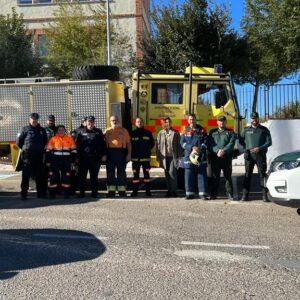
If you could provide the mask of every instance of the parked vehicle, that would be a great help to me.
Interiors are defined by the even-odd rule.
[[[290,152],[277,156],[272,162],[270,166],[269,175],[267,182],[267,186],[269,193],[269,199],[273,202],[280,205],[292,207],[297,208],[300,215],[300,150],[298,151]]]
[[[72,80],[60,82],[31,82],[0,85],[0,155],[10,155],[14,164],[18,155],[18,149],[15,144],[15,139],[19,130],[27,123],[30,112],[38,112],[41,117],[41,125],[45,124],[47,115],[55,114],[57,124],[65,124],[68,130],[78,127],[82,118],[92,113],[96,118],[98,127],[103,129],[109,126],[109,115],[118,115],[124,127],[131,131],[131,125],[137,117],[143,118],[146,129],[150,130],[155,138],[161,127],[161,119],[166,116],[171,117],[175,130],[182,131],[187,124],[186,115],[190,113],[195,113],[200,124],[208,131],[217,126],[217,116],[226,114],[228,127],[239,133],[242,127],[240,114],[233,83],[230,74],[223,73],[219,65],[214,68],[189,66],[184,72],[174,73],[156,73],[137,71],[132,76],[131,96],[129,96],[128,89],[119,79],[119,72],[116,66],[82,66],[74,69]],[[157,166],[155,152],[151,157],[151,166]]]

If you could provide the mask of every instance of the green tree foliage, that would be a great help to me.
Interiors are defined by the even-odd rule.
[[[287,105],[277,109],[273,115],[271,116],[274,118],[292,119],[296,118],[300,118],[300,102],[296,101],[292,102]]]
[[[144,57],[142,63],[145,69],[157,71],[175,71],[182,70],[187,66],[189,61],[198,66],[211,66],[222,63],[224,71],[230,71],[234,74],[240,73],[245,59],[245,41],[231,27],[231,19],[229,15],[227,7],[218,5],[212,8],[209,7],[206,0],[185,0],[180,6],[174,2],[167,6],[156,7],[153,12],[151,20],[152,28],[151,35],[144,40],[142,46],[144,53]]]
[[[104,4],[100,2],[97,6],[83,5],[74,1],[63,1],[54,13],[55,20],[46,31],[46,43],[47,55],[46,59],[50,65],[50,69],[52,74],[59,77],[70,77],[74,66],[90,64],[106,64],[106,17]],[[131,63],[130,56],[132,52],[126,35],[117,34],[113,26],[111,26],[111,38],[113,63],[122,68],[126,68]]]
[[[300,42],[300,4],[299,0],[246,0],[246,7],[245,14],[242,21],[242,26],[247,43],[248,59],[247,66],[242,73],[239,74],[240,83],[250,82],[255,88],[252,110],[256,110],[259,85],[263,84],[268,85],[275,83],[282,77],[290,74],[299,70],[300,64],[300,56],[299,52]]]
[[[38,53],[33,49],[31,36],[27,34],[22,15],[18,15],[14,9],[12,9],[12,13],[5,16],[0,14],[0,77],[5,78],[22,77],[33,76],[37,74],[39,70],[39,60],[36,53]]]

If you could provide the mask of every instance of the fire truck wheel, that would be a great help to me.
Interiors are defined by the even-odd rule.
[[[97,65],[82,65],[84,66],[79,66],[74,68],[73,70],[72,79],[75,80],[87,80],[106,79],[114,81],[120,80],[119,79],[119,69],[117,66]]]

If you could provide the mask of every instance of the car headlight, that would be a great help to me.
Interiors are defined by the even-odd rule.
[[[296,168],[300,166],[300,161],[287,161],[285,162],[275,162],[271,165],[269,173],[271,173],[277,171],[284,170],[288,170]]]

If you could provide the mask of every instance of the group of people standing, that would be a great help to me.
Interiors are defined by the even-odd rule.
[[[21,198],[26,201],[29,185],[30,176],[35,178],[38,198],[45,198],[48,190],[50,198],[55,198],[58,192],[62,192],[66,199],[78,189],[77,197],[81,198],[85,197],[87,173],[90,173],[91,197],[98,198],[98,176],[101,164],[106,164],[108,197],[114,197],[117,192],[120,197],[126,197],[126,165],[131,160],[133,173],[131,197],[137,197],[140,184],[140,169],[143,169],[143,182],[147,196],[151,196],[150,177],[150,162],[152,149],[156,146],[156,155],[158,163],[164,170],[167,187],[166,197],[177,197],[178,168],[184,169],[186,199],[200,198],[204,200],[217,198],[221,169],[226,181],[226,188],[228,199],[233,201],[232,168],[233,152],[237,137],[234,132],[226,127],[226,116],[220,116],[217,120],[218,127],[207,134],[203,128],[197,124],[195,114],[188,114],[188,125],[181,134],[172,128],[172,120],[168,117],[162,118],[162,129],[158,134],[155,141],[150,131],[144,128],[143,120],[139,117],[135,121],[136,128],[132,131],[131,136],[125,128],[121,127],[117,116],[110,116],[110,127],[103,131],[95,126],[95,118],[91,116],[84,118],[81,125],[69,135],[64,125],[55,126],[55,117],[51,114],[44,129],[38,122],[39,116],[36,112],[30,115],[29,125],[24,127],[17,137],[17,144],[21,151],[23,162],[23,167],[21,187]],[[244,179],[242,201],[249,201],[249,191],[254,165],[257,165],[263,191],[263,199],[267,201],[265,185],[266,169],[266,155],[267,149],[272,143],[270,133],[266,127],[259,125],[258,113],[251,113],[251,125],[246,127],[239,138],[240,142],[245,148],[245,159],[246,173]],[[207,172],[208,163],[210,163],[212,172],[212,180],[208,183]]]

